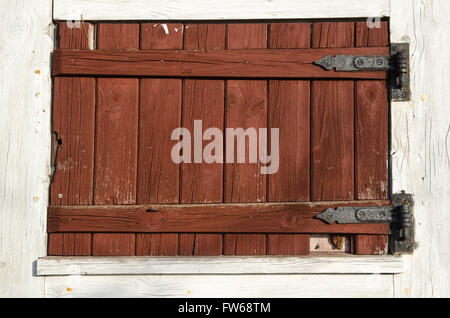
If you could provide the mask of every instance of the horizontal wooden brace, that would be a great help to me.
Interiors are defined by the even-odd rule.
[[[70,75],[96,76],[169,77],[181,77],[244,78],[317,78],[380,79],[387,79],[387,71],[336,72],[328,71],[312,63],[328,55],[344,54],[357,55],[389,55],[389,47],[368,47],[366,48],[307,49],[262,49],[193,51],[185,50],[130,50],[126,51],[96,50],[54,50],[53,55],[53,76]]]
[[[162,205],[118,205],[108,206],[102,205],[80,206],[50,206],[48,210],[48,232],[134,232],[149,233],[154,232],[245,233],[337,233],[372,234],[389,234],[389,224],[329,224],[313,217],[328,208],[334,208],[338,206],[388,206],[391,202],[384,200],[374,201],[303,202],[287,203],[257,203],[235,204],[198,204],[180,205],[176,204]]]

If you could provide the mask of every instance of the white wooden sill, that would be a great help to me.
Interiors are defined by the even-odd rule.
[[[397,274],[403,272],[403,257],[389,255],[381,256],[362,256],[346,254],[337,256],[333,255],[313,255],[306,256],[179,256],[168,256],[164,257],[148,256],[96,257],[47,257],[39,258],[37,262],[37,276],[93,275],[152,275],[167,274],[171,275],[218,274]]]

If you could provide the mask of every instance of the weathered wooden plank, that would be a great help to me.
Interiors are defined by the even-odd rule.
[[[179,23],[170,23],[166,24],[154,23],[142,23],[140,26],[140,49],[181,49],[183,44],[183,25]]]
[[[354,198],[354,81],[312,81],[311,126],[312,171],[311,180],[312,185],[311,200],[348,200]],[[354,22],[319,22],[313,23],[312,32],[312,48],[354,47]],[[334,246],[340,249],[342,244],[338,243],[343,241],[344,237],[338,235],[330,237]]]
[[[138,174],[138,191],[137,195],[139,204],[151,203],[179,203],[179,165],[171,161],[171,150],[174,143],[170,141],[171,132],[181,125],[181,104],[182,84],[180,79],[140,79],[140,88],[139,129]]]
[[[197,80],[185,79],[183,85],[183,119],[182,126],[195,133],[194,120],[202,120],[202,129],[201,134],[207,129],[212,127],[224,130],[224,80]],[[181,164],[182,183],[181,188],[181,203],[208,203],[223,202],[223,162],[205,163],[202,158],[204,146],[210,142],[202,141],[200,159],[203,163],[196,162],[200,158],[193,153],[192,164]],[[225,24],[189,24],[185,26],[184,49],[225,49]],[[222,255],[222,233],[210,233],[208,234],[195,234],[192,240],[189,234],[180,234],[180,240],[186,241],[181,244],[187,249],[180,254],[187,255],[189,251],[196,255]],[[187,242],[192,242],[193,246],[186,245]],[[220,151],[224,150],[222,145]]]
[[[311,124],[312,177],[311,182],[312,190],[311,197],[312,201],[331,200],[352,200],[354,195],[354,81],[312,81]],[[324,22],[313,24],[312,33],[312,47],[352,47],[354,40],[354,22]]]
[[[279,170],[274,174],[268,175],[268,184],[267,201],[309,201],[310,193],[310,81],[286,81],[270,80],[268,84],[268,128],[279,128]],[[269,48],[287,49],[292,48],[310,48],[311,23],[274,23],[269,25]],[[268,234],[267,239],[267,254],[274,255],[296,255],[309,253],[309,234]]]
[[[355,254],[362,255],[380,255],[387,254],[388,250],[388,235],[382,235],[364,234],[355,235]]]
[[[62,205],[92,204],[93,200],[94,139],[95,115],[95,79],[84,77],[72,77],[68,78],[54,78],[54,99],[52,116],[54,140],[54,145],[53,155],[55,160],[50,193],[50,203]],[[56,233],[48,235],[48,255],[91,255],[91,233]],[[89,49],[93,34],[93,25],[84,22],[79,28],[69,28],[66,23],[59,23],[58,28],[58,44],[60,49]]]
[[[22,1],[2,2],[0,26],[3,31],[0,40],[0,134],[1,138],[0,169],[0,297],[7,298],[44,297],[44,279],[35,276],[33,264],[38,257],[47,254],[45,226],[46,210],[49,203],[49,197],[51,166],[50,158],[51,148],[51,139],[52,83],[49,69],[51,52],[54,47],[54,29],[52,21],[52,1]]]
[[[386,81],[356,81],[355,140],[355,199],[387,199],[388,195],[388,106],[388,90]],[[388,35],[388,22],[382,21],[379,28],[369,28],[366,23],[356,22],[356,30],[355,39],[357,47],[388,46],[389,42]],[[355,254],[384,254],[388,252],[388,236],[355,235]]]
[[[367,48],[331,48],[326,50],[322,48],[310,49],[269,49],[265,50],[241,49],[199,51],[181,50],[144,50],[114,51],[102,49],[93,51],[55,50],[53,54],[53,76],[68,75],[115,76],[210,77],[261,78],[347,78],[374,79],[386,79],[387,71],[338,72],[328,71],[311,62],[321,59],[326,55],[346,54],[359,55],[388,55],[390,50],[386,47],[369,47]],[[230,48],[237,48],[233,44]]]
[[[412,98],[410,102],[393,102],[391,108],[392,150],[392,185],[394,193],[403,190],[414,195],[415,204],[416,240],[419,246],[411,257],[406,258],[405,272],[394,277],[395,297],[450,297],[450,250],[447,242],[450,242],[450,213],[446,207],[450,206],[450,135],[449,131],[450,113],[447,108],[450,97],[450,59],[444,57],[450,55],[450,42],[443,40],[450,37],[450,26],[448,16],[450,9],[450,2],[443,0],[428,1],[424,2],[391,0],[392,19],[390,23],[390,36],[392,42],[409,42],[411,58],[411,86]]]
[[[254,80],[227,80],[226,87],[225,124],[229,128],[257,129],[267,127],[267,82]],[[238,162],[236,152],[231,163],[226,162],[224,176],[224,202],[266,202],[266,175],[261,174],[261,163],[250,163],[250,152],[257,150],[250,147],[250,137],[246,137],[245,145],[246,149],[245,158],[245,163]],[[255,24],[244,23],[246,24],[227,24],[227,53],[237,49],[267,48],[267,25],[263,23]],[[224,255],[257,255],[266,254],[266,234],[224,234]],[[231,149],[225,148],[228,156]],[[233,145],[237,142],[234,137]],[[226,145],[230,140],[226,140]],[[249,232],[244,230],[240,231]]]
[[[93,2],[88,0],[54,0],[54,20],[78,20],[82,17],[86,20],[204,20],[275,19],[300,19],[323,18],[378,17],[389,16],[389,0],[335,0],[331,2],[327,0],[278,0],[274,2],[263,0],[242,1],[238,0],[228,0],[225,5],[219,0],[194,0],[190,1],[180,0],[173,0],[167,2],[156,0],[107,0]]]
[[[166,256],[171,256],[178,255],[178,233],[163,233],[165,234],[157,233],[148,234],[146,233],[136,234],[136,255],[141,256],[149,255]]]
[[[389,224],[328,224],[313,217],[317,214],[322,212],[327,208],[341,206],[382,206],[389,205],[389,201],[382,200],[374,201],[350,201],[316,202],[274,203],[233,203],[221,204],[157,205],[114,205],[80,206],[50,206],[48,213],[48,232],[146,232],[194,232],[212,233],[217,232],[236,233],[243,232],[262,233],[266,232],[283,233],[357,233],[387,234],[389,230]]]
[[[154,203],[179,203],[179,197],[180,179],[179,166],[170,160],[171,149],[173,145],[169,142],[172,131],[181,125],[182,84],[180,79],[173,79],[149,78],[140,80],[139,134],[138,163],[138,179],[137,200],[139,204]],[[168,24],[164,25],[153,23],[146,23],[141,25],[141,36],[140,49],[181,49],[183,41],[183,28],[181,24]],[[178,234],[169,234],[154,233],[150,234],[136,234],[136,255],[178,255]]]
[[[316,255],[298,257],[280,256],[243,256],[235,257],[231,256],[213,257],[103,257],[51,257],[39,258],[37,262],[37,274],[46,276],[63,275],[112,275],[181,274],[319,274],[333,273],[338,274],[391,274],[403,272],[403,258],[392,256],[357,256],[349,254],[345,255],[336,255],[320,254]]]
[[[96,129],[94,189],[94,204],[136,204],[136,191],[138,116],[139,79],[125,78],[98,78],[97,83],[97,106]],[[97,48],[102,49],[139,49],[139,24],[98,24]],[[92,238],[92,255],[135,255],[135,234],[95,233]]]
[[[350,275],[345,274],[297,275],[286,274],[260,275],[225,275],[218,274],[214,275],[110,275],[88,276],[54,276],[46,278],[46,297],[166,297],[185,298],[200,297],[207,298],[212,296],[216,297],[233,298],[239,297],[262,298],[311,297],[315,298],[328,297],[347,297],[351,298],[372,297],[393,297],[392,275],[372,274]]]

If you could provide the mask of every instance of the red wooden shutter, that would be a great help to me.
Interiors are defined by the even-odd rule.
[[[327,224],[313,217],[328,207],[359,205],[388,205],[388,107],[386,71],[341,73],[326,71],[311,62],[329,54],[389,54],[387,22],[382,22],[381,28],[368,29],[366,22],[321,22],[261,23],[168,23],[102,23],[95,25],[83,23],[81,28],[68,28],[64,22],[58,26],[59,48],[53,55],[54,93],[53,127],[57,149],[48,219],[49,255],[300,255],[309,253],[310,233],[353,234],[356,254],[385,254],[389,227],[385,224]],[[169,154],[175,141],[169,139],[174,128],[184,127],[194,132],[194,120],[202,120],[203,128],[270,128],[280,128],[280,166],[277,174],[261,175],[259,163],[244,163],[173,163]],[[89,50],[88,34],[96,26],[97,36],[95,50]]]

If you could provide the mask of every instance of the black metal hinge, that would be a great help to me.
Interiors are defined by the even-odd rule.
[[[390,248],[393,254],[411,254],[414,248],[414,223],[412,210],[413,204],[412,194],[401,193],[393,194],[392,206],[368,207],[338,207],[334,209],[329,208],[314,217],[322,220],[327,223],[350,224],[375,223],[387,223],[391,225],[391,233]]]
[[[390,56],[382,56],[370,55],[366,56],[344,55],[337,55],[333,56],[327,55],[321,59],[314,62],[314,64],[319,65],[327,70],[332,70],[333,68],[337,71],[351,72],[352,71],[390,71],[391,97],[393,101],[410,101],[410,86],[409,63],[409,43],[393,43],[390,47]]]

